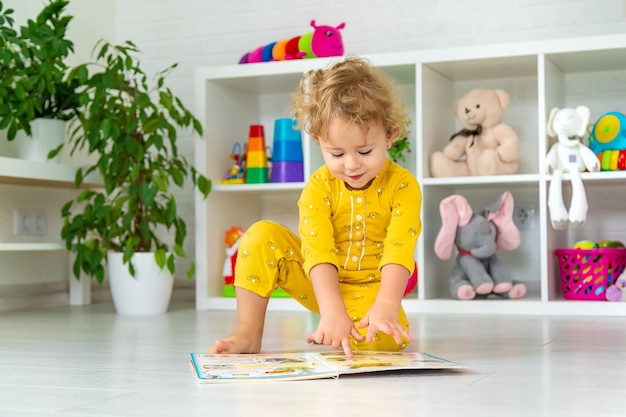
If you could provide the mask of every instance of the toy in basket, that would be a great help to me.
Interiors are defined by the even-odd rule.
[[[594,247],[590,249],[583,249],[584,245],[577,244],[576,248],[558,249],[554,250],[559,263],[560,276],[563,298],[571,300],[588,300],[603,301],[607,299],[607,289],[615,283],[626,267],[626,250],[623,246],[611,247]]]
[[[626,273],[622,273],[622,275],[616,280],[615,284],[609,286],[606,292],[606,297],[607,301],[626,301]]]

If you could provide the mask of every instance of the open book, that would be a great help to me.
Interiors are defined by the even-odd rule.
[[[348,359],[342,351],[321,352],[242,354],[225,354],[191,353],[191,364],[199,383],[215,383],[286,380],[330,378],[337,378],[341,375],[356,374],[387,371],[399,371],[467,368],[467,366],[425,353],[403,352],[353,351],[355,357]]]

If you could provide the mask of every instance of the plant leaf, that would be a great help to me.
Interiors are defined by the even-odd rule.
[[[166,261],[166,254],[165,250],[161,249],[158,249],[155,253],[155,258],[156,262],[160,269],[163,269],[165,265]]]
[[[204,197],[207,197],[211,190],[212,186],[212,182],[208,179],[205,177],[201,175],[200,174],[197,178],[197,184],[198,188]]]
[[[169,271],[173,274],[174,274],[175,270],[175,259],[174,255],[170,255],[167,260],[167,266]]]

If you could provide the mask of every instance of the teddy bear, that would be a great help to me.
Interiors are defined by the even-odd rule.
[[[474,89],[454,103],[454,114],[464,128],[452,135],[444,150],[432,153],[430,163],[432,177],[475,176],[484,175],[517,174],[518,166],[519,140],[517,134],[511,127],[501,122],[509,103],[509,95],[503,90],[498,89],[494,90]]]

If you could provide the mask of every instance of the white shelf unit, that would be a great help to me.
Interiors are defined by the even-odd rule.
[[[56,243],[57,242],[36,242],[28,243],[30,242],[23,243],[0,243],[0,251],[28,252],[47,251],[66,251],[66,248],[64,244],[60,242]]]
[[[60,188],[75,189],[75,179],[76,167],[64,164],[49,162],[32,161],[8,157],[0,157],[0,184],[54,188]],[[50,251],[66,251],[65,245],[61,242],[43,242],[39,241],[25,242],[0,242],[0,251],[27,252]],[[91,175],[85,181],[82,186],[84,188],[97,186],[101,186],[101,181],[95,175]]]
[[[402,302],[408,312],[512,314],[597,315],[626,315],[626,303],[564,300],[561,295],[558,266],[553,251],[584,239],[594,240],[615,239],[626,241],[626,225],[617,193],[626,192],[626,172],[583,173],[590,208],[586,225],[582,230],[553,230],[549,222],[547,191],[551,177],[545,173],[545,156],[551,144],[546,137],[546,119],[550,108],[584,104],[591,108],[591,122],[607,111],[626,111],[626,35],[405,52],[364,56],[375,65],[395,78],[402,87],[412,119],[410,139],[412,152],[406,165],[421,183],[423,195],[423,231],[415,251],[419,267],[418,290]],[[276,219],[293,228],[297,223],[296,202],[303,184],[275,184],[220,186],[219,181],[230,165],[228,156],[235,141],[246,142],[249,124],[264,124],[267,144],[271,145],[274,118],[289,117],[289,100],[303,73],[313,68],[326,68],[341,58],[322,59],[202,68],[196,71],[196,113],[204,123],[205,135],[196,140],[196,166],[215,182],[214,189],[206,200],[196,197],[197,240],[196,245],[196,309],[235,309],[235,300],[220,297],[223,285],[222,268],[225,257],[224,231],[234,225],[246,228],[259,219]],[[512,193],[516,203],[535,207],[535,228],[521,230],[522,243],[517,250],[499,254],[515,278],[528,284],[528,294],[520,300],[481,300],[463,301],[451,299],[448,289],[448,277],[454,260],[442,261],[435,256],[433,244],[440,227],[439,203],[445,197],[457,193],[466,196],[475,210],[479,210],[496,199],[505,189]],[[453,102],[473,88],[504,89],[512,96],[504,121],[515,129],[520,139],[520,167],[517,175],[480,177],[431,178],[428,159],[434,151],[441,150],[459,126],[452,113]],[[322,163],[317,145],[304,134],[305,178]],[[270,309],[301,309],[294,300],[272,299]],[[571,191],[567,175],[563,184],[566,201]]]
[[[16,158],[4,157],[0,157],[0,183],[7,184],[34,186],[41,186],[55,188],[75,188],[75,179],[76,167],[64,164],[49,162],[30,161]],[[85,179],[82,187],[87,188],[97,186],[101,186],[102,182],[94,174]]]
[[[8,157],[0,157],[0,183],[19,186],[26,186],[69,189],[75,189],[75,176],[77,167],[65,164],[50,162],[32,161]],[[0,242],[0,252],[67,252],[65,244],[59,240],[54,242],[36,241]],[[90,293],[91,283],[89,279],[75,280],[72,274],[68,269],[68,279],[70,284],[69,295],[71,305],[81,305],[90,303]],[[102,180],[97,174],[92,174],[84,179],[81,188],[102,187]]]

